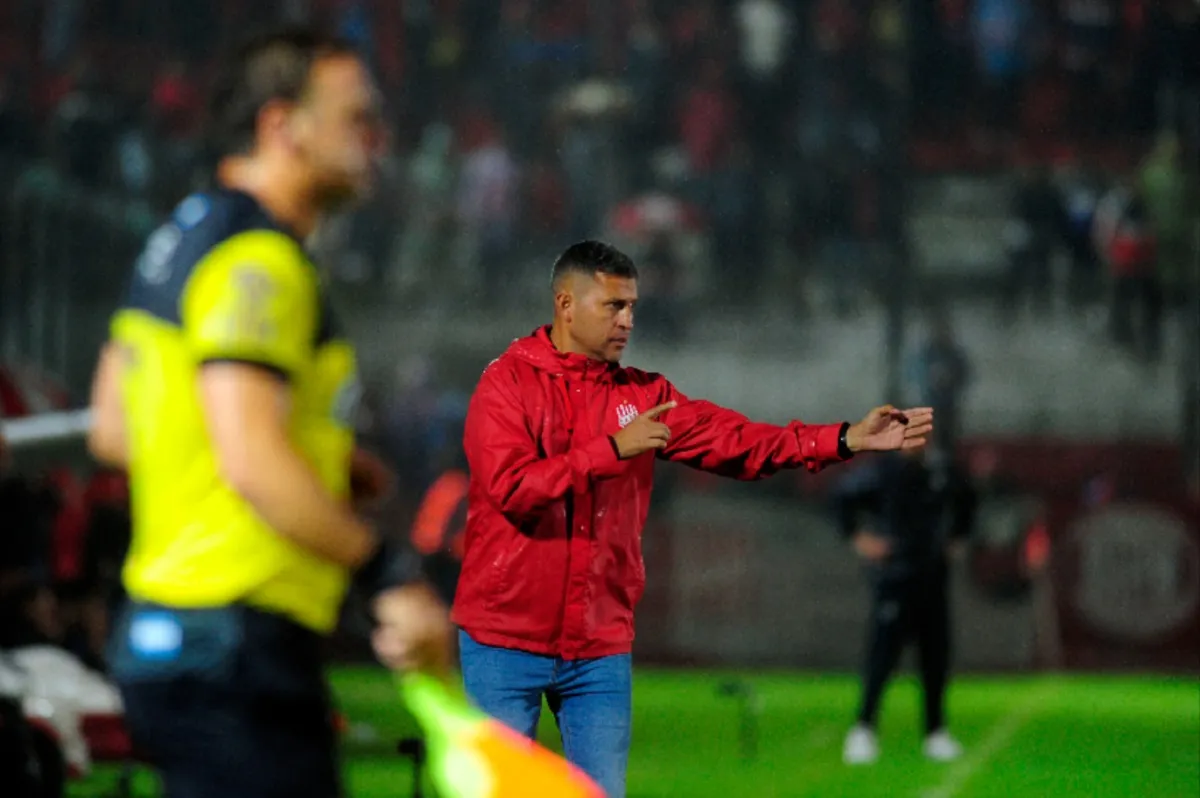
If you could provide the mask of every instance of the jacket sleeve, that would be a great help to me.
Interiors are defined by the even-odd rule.
[[[547,506],[571,492],[586,490],[594,480],[615,475],[622,467],[610,437],[601,435],[560,455],[546,457],[540,451],[532,430],[532,420],[525,411],[516,387],[502,369],[494,366],[484,373],[468,408],[464,437],[464,444],[472,476],[483,488],[489,501],[513,523],[536,519]]]
[[[667,382],[667,396],[660,401],[677,401],[679,406],[659,417],[671,429],[671,441],[659,456],[704,471],[748,481],[764,478],[782,469],[804,467],[815,473],[828,464],[842,461],[837,449],[841,425],[807,425],[797,420],[785,426],[754,422],[737,412],[704,400],[691,400]]]

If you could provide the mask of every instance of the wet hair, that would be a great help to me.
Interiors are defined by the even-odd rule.
[[[577,274],[590,276],[598,273],[628,279],[637,279],[638,275],[637,269],[630,257],[610,244],[594,240],[586,240],[574,244],[567,248],[556,260],[553,267],[551,285],[555,288],[567,274]]]

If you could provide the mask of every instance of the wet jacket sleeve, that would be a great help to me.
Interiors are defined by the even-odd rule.
[[[547,506],[574,491],[586,491],[594,480],[616,475],[621,466],[614,444],[608,436],[601,435],[560,455],[545,457],[540,450],[532,429],[533,422],[523,405],[516,385],[502,369],[494,367],[484,373],[468,409],[464,438],[464,445],[473,478],[484,488],[487,499],[513,523],[536,518]]]
[[[663,402],[675,400],[679,407],[658,417],[671,428],[670,444],[660,452],[660,457],[704,471],[743,480],[757,480],[783,469],[803,467],[814,473],[830,463],[840,462],[838,442],[842,424],[808,425],[796,420],[785,426],[754,422],[737,412],[704,400],[691,400],[667,382]]]

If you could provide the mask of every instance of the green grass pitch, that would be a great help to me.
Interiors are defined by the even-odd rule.
[[[857,684],[853,676],[778,672],[641,671],[636,677],[634,739],[629,772],[629,798],[802,798],[806,796],[908,796],[915,798],[1200,798],[1200,681],[1185,678],[1072,676],[962,677],[952,684],[949,703],[951,728],[968,750],[962,761],[944,766],[926,762],[919,753],[919,693],[913,680],[903,678],[894,683],[885,700],[880,729],[883,756],[877,765],[850,769],[840,762],[841,743],[857,701]],[[343,668],[331,674],[341,708],[354,726],[346,744],[346,770],[350,794],[356,798],[408,798],[411,784],[410,767],[391,753],[395,739],[414,731],[385,673],[370,668]],[[760,701],[757,756],[746,760],[739,751],[737,703],[718,694],[718,686],[733,677],[752,685]],[[70,788],[75,797],[109,795],[114,781],[111,767]],[[557,735],[548,713],[543,715],[542,739],[556,748]],[[155,795],[153,780],[146,773],[136,781],[138,796]]]

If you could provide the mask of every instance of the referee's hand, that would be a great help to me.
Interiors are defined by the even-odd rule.
[[[431,588],[423,584],[413,584],[384,591],[373,601],[377,626],[371,638],[376,654],[382,663],[395,670],[418,671],[441,678],[448,676],[451,666],[453,635],[447,609]]]

